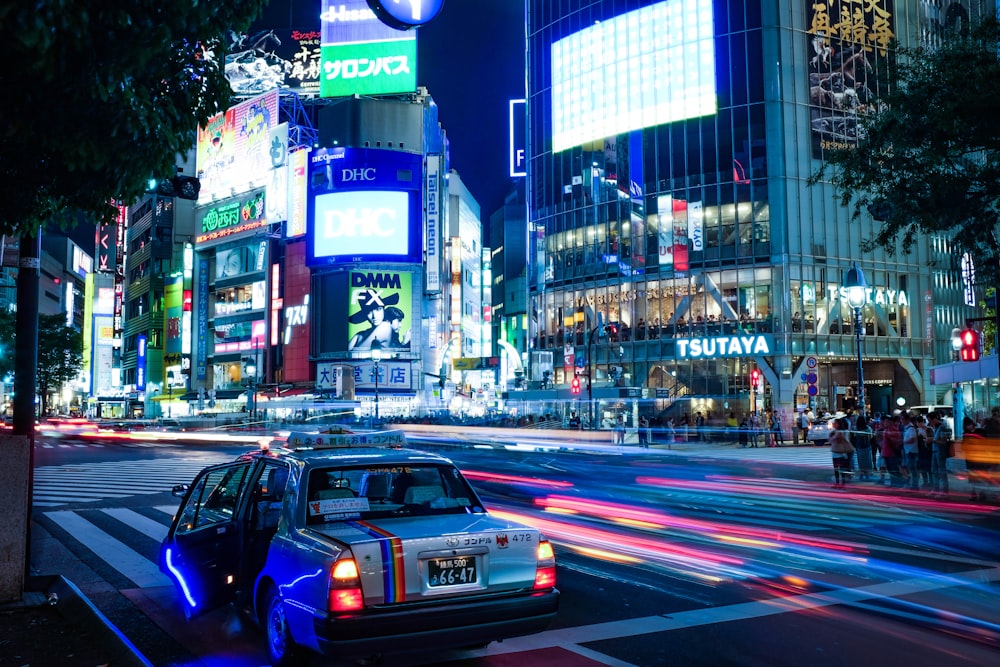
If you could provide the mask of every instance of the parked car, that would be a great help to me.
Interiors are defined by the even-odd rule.
[[[831,431],[833,418],[828,416],[827,418],[819,418],[812,421],[810,428],[807,434],[807,440],[815,445],[819,446],[826,445]]]
[[[243,455],[231,463],[205,468],[191,484],[173,489],[183,500],[161,548],[160,567],[175,583],[186,615],[190,618],[233,601],[262,625],[273,665],[295,665],[310,651],[338,657],[411,650],[416,647],[448,648],[483,645],[495,640],[538,632],[546,628],[558,610],[554,550],[537,529],[491,515],[453,462],[436,454],[406,449],[402,430],[364,433],[291,433],[281,447],[266,447]]]

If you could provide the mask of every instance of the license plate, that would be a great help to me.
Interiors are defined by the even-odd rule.
[[[476,557],[469,557],[460,557],[433,559],[428,561],[429,586],[433,587],[459,585],[474,583],[477,581]]]

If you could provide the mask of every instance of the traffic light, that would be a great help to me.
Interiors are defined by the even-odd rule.
[[[578,376],[574,376],[571,382],[571,393],[574,395],[579,395],[581,390],[581,385],[580,380]]]
[[[980,357],[981,338],[978,330],[967,328],[960,333],[960,340],[961,344],[960,353],[960,360],[971,362],[979,361]]]
[[[761,380],[761,373],[759,369],[755,368],[751,370],[750,379],[752,387],[756,388],[760,386]]]
[[[148,191],[164,197],[174,197],[182,199],[197,200],[200,192],[200,179],[189,176],[179,175],[169,179],[151,179],[149,183]]]

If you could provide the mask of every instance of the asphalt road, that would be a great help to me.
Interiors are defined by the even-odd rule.
[[[496,442],[482,449],[446,447],[493,509],[539,525],[557,546],[559,588],[563,595],[559,616],[547,632],[463,652],[426,652],[384,659],[386,665],[780,665],[905,664],[909,666],[1000,664],[1000,507],[965,502],[964,496],[944,501],[858,483],[845,490],[831,488],[825,451],[815,448],[762,451],[593,448],[577,453],[557,436],[553,443],[512,448]],[[132,442],[85,448],[53,446],[36,472],[34,520],[52,539],[39,547],[38,567],[57,568],[77,584],[155,665],[258,665],[266,662],[258,632],[223,609],[191,624],[182,620],[172,589],[154,576],[159,530],[164,531],[177,500],[164,490],[210,462],[228,459],[243,447]],[[123,547],[139,558],[122,562]]]

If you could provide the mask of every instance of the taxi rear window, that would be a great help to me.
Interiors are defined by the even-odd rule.
[[[478,498],[455,466],[430,464],[416,465],[388,465],[314,468],[309,472],[306,491],[307,505],[307,524],[327,523],[332,521],[382,518],[392,516],[415,516],[480,512],[484,511]]]

